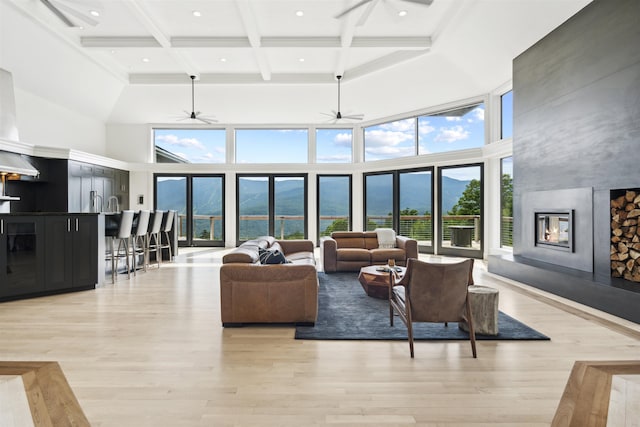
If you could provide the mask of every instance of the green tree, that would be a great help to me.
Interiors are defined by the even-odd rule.
[[[457,203],[452,208],[449,212],[450,215],[480,215],[480,198],[481,194],[480,181],[476,179],[472,179],[463,192]]]
[[[513,217],[513,186],[512,177],[508,174],[502,174],[501,197],[501,201],[502,217]]]
[[[334,220],[331,224],[327,226],[324,232],[324,235],[329,235],[334,231],[348,231],[349,227],[349,225],[348,220],[344,219],[336,219],[338,220]]]

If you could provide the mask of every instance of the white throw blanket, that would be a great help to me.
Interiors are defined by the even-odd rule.
[[[374,230],[377,234],[378,243],[380,248],[394,248],[396,241],[396,235],[394,230],[389,228],[378,228]]]

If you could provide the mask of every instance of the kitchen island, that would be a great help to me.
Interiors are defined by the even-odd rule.
[[[97,266],[102,266],[105,245],[104,228],[104,215],[95,213],[54,213],[38,212],[36,213],[12,213],[0,214],[0,301],[3,301],[91,289],[104,281],[104,269]]]

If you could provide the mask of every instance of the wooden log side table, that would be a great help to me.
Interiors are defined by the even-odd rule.
[[[380,299],[389,299],[390,273],[388,270],[382,270],[383,266],[377,265],[379,266],[370,266],[361,268],[358,279],[363,288],[368,296]],[[400,278],[406,271],[406,267],[397,267],[397,273]]]
[[[473,285],[468,287],[469,299],[472,315],[475,334],[488,335],[497,335],[499,331],[498,324],[498,316],[499,294],[498,290],[490,287]],[[458,322],[459,329],[469,332],[467,322]]]

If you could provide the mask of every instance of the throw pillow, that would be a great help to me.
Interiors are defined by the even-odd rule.
[[[259,254],[260,264],[283,264],[288,262],[282,252],[276,249],[260,249]]]
[[[379,248],[395,248],[396,239],[395,230],[388,228],[378,228],[374,230],[377,233],[378,245]]]

